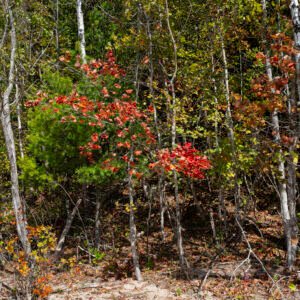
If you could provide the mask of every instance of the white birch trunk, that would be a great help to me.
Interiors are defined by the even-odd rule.
[[[228,130],[228,136],[230,141],[231,147],[233,164],[234,178],[234,185],[235,187],[234,194],[236,210],[236,218],[240,219],[239,211],[240,209],[240,185],[238,181],[238,164],[236,156],[234,129],[232,116],[231,109],[230,96],[229,79],[229,75],[227,58],[222,31],[220,29],[221,41],[221,48],[224,67],[224,74],[225,96],[227,105],[226,114],[226,119]]]
[[[282,150],[280,149],[278,166],[279,176],[279,180],[278,184],[282,218],[283,220],[287,251],[287,265],[289,269],[292,269],[296,259],[296,255],[297,245],[295,246],[294,238],[295,234],[297,237],[298,229],[297,224],[293,224],[296,220],[291,216],[296,215],[295,207],[292,203],[296,200],[289,197],[286,182],[287,178],[285,168],[285,159],[283,156]],[[262,0],[263,18],[263,22],[265,33],[264,41],[265,48],[264,50],[266,58],[266,71],[269,82],[273,81],[272,67],[270,63],[270,59],[269,50],[267,45],[266,34],[267,30],[266,26],[267,22],[267,12],[266,1]],[[275,142],[279,143],[281,142],[280,129],[279,118],[277,109],[276,108],[272,114],[272,125],[274,134],[274,138]]]
[[[85,64],[87,63],[86,58],[86,53],[85,44],[86,46],[85,39],[85,35],[84,22],[84,18],[82,8],[82,2],[81,0],[77,0],[77,6],[76,4],[77,14],[78,30],[78,34],[80,43],[80,47],[81,57],[83,64]]]
[[[21,158],[23,159],[24,157],[23,143],[22,138],[22,128],[21,111],[20,99],[19,88],[17,84],[15,86],[16,91],[15,94],[17,109],[17,116],[18,126],[19,144],[19,149]]]
[[[27,256],[29,256],[31,252],[31,248],[30,243],[28,239],[27,233],[27,221],[24,212],[24,210],[21,199],[19,189],[18,173],[16,157],[15,141],[11,121],[10,103],[9,99],[13,88],[14,83],[14,79],[16,50],[16,34],[13,15],[10,5],[12,4],[7,0],[5,3],[6,9],[9,15],[10,24],[11,30],[10,34],[11,38],[11,44],[10,67],[8,79],[8,85],[2,97],[1,114],[1,120],[5,141],[8,157],[10,164],[11,183],[12,199],[14,211],[16,219],[17,232],[23,248]]]
[[[225,96],[227,105],[226,114],[228,129],[228,131],[229,137],[233,147],[234,149],[234,137],[233,124],[231,111],[230,102],[230,97],[229,80],[229,76],[227,59],[226,52],[223,40],[223,37],[221,37],[221,43],[222,55],[224,67],[224,76],[225,92]]]

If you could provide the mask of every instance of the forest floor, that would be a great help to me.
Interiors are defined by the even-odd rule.
[[[187,280],[178,270],[176,246],[171,228],[166,227],[166,238],[163,244],[159,239],[159,231],[153,230],[147,234],[142,234],[139,239],[139,251],[144,279],[141,283],[132,279],[132,269],[129,246],[126,238],[121,239],[120,236],[126,237],[125,223],[114,243],[114,249],[106,245],[104,257],[97,262],[94,255],[90,256],[92,263],[88,264],[88,256],[82,247],[76,248],[70,244],[65,248],[64,257],[60,267],[49,267],[50,271],[47,275],[48,283],[52,290],[48,300],[63,299],[80,299],[84,300],[109,299],[123,300],[130,299],[160,300],[175,299],[268,299],[300,299],[300,283],[296,273],[287,273],[284,266],[285,262],[284,242],[282,238],[282,222],[277,212],[263,211],[247,214],[243,221],[244,237],[240,236],[229,215],[234,212],[227,207],[228,218],[227,231],[227,238],[218,236],[216,241],[212,237],[212,231],[211,222],[207,222],[205,226],[201,226],[188,222],[194,222],[195,218],[190,218],[186,215],[182,220],[188,220],[183,224],[185,252],[190,264]],[[13,270],[9,270],[9,266],[0,272],[0,281],[12,287],[14,286]],[[0,299],[14,299],[5,294],[6,289],[0,285]],[[111,218],[111,222],[120,224],[118,218]],[[215,221],[216,228],[222,225]],[[114,227],[113,223],[108,225]]]

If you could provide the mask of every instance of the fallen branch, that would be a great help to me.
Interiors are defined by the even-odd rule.
[[[102,284],[104,283],[87,283],[77,287],[71,288],[58,288],[52,291],[52,294],[56,294],[64,292],[69,292],[77,290],[93,288],[98,288],[104,285]]]
[[[54,255],[55,259],[59,259],[58,258],[62,250],[65,239],[71,227],[72,222],[74,218],[80,204],[81,204],[82,200],[83,199],[79,198],[74,207],[72,211],[68,216],[63,232],[62,232],[59,240],[55,250],[55,254]]]
[[[2,286],[3,287],[12,293],[14,293],[14,289],[10,287],[10,286],[3,282],[0,282],[0,292],[2,290]]]
[[[282,299],[286,299],[285,298],[280,289],[277,282],[275,281],[266,268],[264,264],[259,257],[255,254],[249,241],[244,230],[237,217],[235,215],[235,219],[237,224],[241,231],[243,237],[247,245],[248,249],[248,254],[247,258],[238,266],[240,267],[243,265],[246,260],[250,260],[251,255],[256,259],[261,266],[263,270],[271,281],[273,285],[272,284],[272,288],[275,287],[278,291],[279,292]],[[237,268],[236,268],[234,272],[236,272]],[[270,291],[271,293],[271,290]]]

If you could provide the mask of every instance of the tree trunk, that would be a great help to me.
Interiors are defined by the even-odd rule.
[[[102,198],[102,196],[101,192],[97,189],[96,190],[96,200],[95,223],[95,247],[98,251],[99,250],[100,242],[100,210]]]
[[[151,97],[151,101],[153,108],[153,114],[154,118],[155,128],[157,134],[158,148],[159,150],[161,147],[161,134],[159,128],[157,109],[156,105],[154,101],[154,97],[153,80],[154,76],[153,55],[153,48],[152,33],[150,25],[150,18],[144,10],[143,9],[146,20],[146,23],[147,35],[149,43],[149,48],[148,52],[149,56],[149,88]]]
[[[153,52],[153,40],[151,28],[151,19],[143,8],[141,3],[138,4],[143,10],[145,16],[146,22],[146,28],[149,45],[148,51],[149,59],[149,87],[151,99],[151,103],[153,107],[153,115],[158,144],[157,145],[157,149],[160,150],[162,146],[161,138],[161,134],[159,126],[158,114],[157,109],[155,102],[155,98],[153,84],[154,75]],[[160,228],[162,241],[163,243],[165,239],[164,224],[165,223],[164,218],[166,208],[165,205],[165,185],[163,175],[162,171],[159,175],[158,184],[159,199],[160,207]]]
[[[166,21],[171,40],[173,48],[174,60],[174,70],[172,76],[170,80],[170,85],[172,97],[171,114],[171,140],[172,150],[176,147],[176,101],[175,86],[174,85],[177,74],[178,67],[177,60],[177,47],[176,43],[170,23],[169,16],[169,12],[168,1],[166,0],[165,1],[166,17]],[[179,196],[178,181],[177,174],[175,170],[173,170],[173,181],[175,193],[176,213],[176,230],[177,246],[180,266],[181,270],[187,274],[187,270],[189,267],[187,260],[186,261],[183,245],[182,231],[181,220],[181,213],[180,209]]]
[[[165,219],[165,212],[166,208],[165,197],[165,183],[164,179],[163,174],[159,174],[158,189],[159,195],[160,213],[160,227],[162,242],[166,241],[165,240],[165,233],[164,229]]]
[[[76,6],[77,12],[78,30],[78,34],[80,43],[80,47],[81,57],[83,64],[85,64],[87,63],[86,58],[86,53],[85,44],[86,46],[85,39],[85,35],[84,22],[84,18],[82,8],[82,2],[81,0],[77,0],[77,4]]]
[[[281,207],[281,213],[283,221],[284,227],[284,231],[286,240],[287,256],[287,267],[292,270],[296,259],[296,254],[298,239],[297,237],[298,233],[298,229],[296,217],[296,208],[295,201],[296,201],[291,192],[288,193],[288,188],[286,183],[287,179],[292,175],[290,168],[288,168],[288,176],[286,175],[285,164],[285,159],[283,155],[283,151],[280,149],[279,161],[278,165],[279,175],[278,185]],[[263,16],[264,34],[264,38],[263,42],[265,46],[266,66],[266,71],[269,81],[273,81],[272,67],[270,63],[270,59],[269,50],[267,44],[266,34],[267,30],[266,26],[267,22],[267,12],[266,1],[262,0]],[[272,114],[272,125],[274,133],[275,133],[274,138],[275,142],[279,143],[281,142],[280,129],[279,118],[277,109],[276,108]],[[294,24],[298,22],[298,0],[291,2],[291,8],[292,16]],[[297,13],[293,11],[297,7]],[[300,22],[297,26],[298,30],[299,28]],[[298,34],[295,34],[295,38],[297,38]],[[291,177],[288,181],[292,181]]]
[[[59,57],[60,53],[59,35],[59,0],[55,0],[54,18],[55,22],[55,30],[54,28],[55,34],[55,39],[56,47],[57,57]]]
[[[139,281],[143,280],[139,264],[139,258],[137,248],[137,235],[135,222],[134,213],[135,208],[134,204],[133,193],[132,179],[131,168],[131,164],[133,161],[133,150],[131,147],[130,154],[130,158],[128,164],[128,187],[129,195],[130,217],[130,240],[132,256],[136,279]]]
[[[228,131],[228,136],[230,141],[231,147],[233,165],[234,179],[234,188],[235,186],[234,192],[236,216],[239,220],[240,218],[240,184],[238,178],[238,164],[236,152],[235,141],[233,121],[232,117],[231,108],[230,98],[229,77],[229,73],[228,68],[227,57],[223,37],[221,30],[220,29],[221,41],[221,48],[224,67],[224,74],[225,96],[227,105],[226,112],[226,120]]]
[[[67,218],[65,226],[62,232],[56,247],[55,252],[55,259],[58,259],[63,248],[63,247],[65,240],[66,237],[69,232],[70,229],[74,218],[78,209],[78,208],[82,201],[82,198],[79,198],[76,203],[71,213],[69,213]]]
[[[296,201],[297,192],[296,187],[297,186],[296,167],[292,155],[289,155],[287,162],[287,187],[288,203],[290,214],[290,220],[287,226],[286,231],[289,237],[287,240],[288,242],[289,240],[288,247],[287,264],[289,269],[293,269],[296,259],[298,243],[299,239],[298,238],[298,232],[299,230],[297,222]]]
[[[11,183],[12,199],[14,211],[16,219],[17,232],[23,248],[27,256],[29,256],[31,252],[31,248],[30,243],[27,236],[27,222],[22,203],[19,190],[18,172],[17,167],[15,141],[11,121],[10,103],[9,100],[13,87],[14,81],[15,61],[16,51],[16,35],[13,14],[10,6],[10,2],[7,0],[5,3],[6,8],[9,15],[11,31],[11,44],[10,67],[8,79],[8,85],[3,95],[1,111],[1,120],[5,141],[8,157],[10,164]]]
[[[212,70],[211,68],[212,75],[212,79],[214,95],[214,101],[217,109],[218,102],[217,95],[217,89],[215,75],[215,61],[213,53],[211,55],[211,62]],[[215,118],[214,126],[215,134],[215,147],[218,148],[219,148],[219,142],[218,131],[219,133],[218,124],[218,120],[219,119]]]
[[[18,128],[19,142],[19,146],[20,156],[23,160],[24,156],[23,144],[22,137],[22,128],[21,111],[20,99],[19,88],[17,84],[15,86],[16,92],[15,99],[16,97],[17,112]]]

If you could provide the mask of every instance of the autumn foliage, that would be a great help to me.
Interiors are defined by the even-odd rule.
[[[188,177],[196,179],[202,179],[206,176],[203,171],[208,169],[212,166],[206,156],[201,156],[197,149],[193,148],[191,143],[186,143],[182,145],[177,145],[173,150],[165,149],[158,151],[157,156],[157,162],[150,164],[150,168],[161,167],[164,171],[168,172],[172,170],[176,170],[180,174],[182,174]]]
[[[120,79],[126,75],[123,69],[116,64],[116,60],[112,51],[109,51],[106,57],[107,61],[97,60],[92,61],[88,64],[81,65],[78,56],[74,67],[80,68],[83,72],[94,84],[99,85],[99,99],[91,99],[85,95],[80,95],[76,90],[70,95],[62,95],[58,96],[53,99],[48,99],[47,94],[39,92],[37,99],[26,103],[26,107],[33,107],[42,104],[44,109],[50,109],[54,114],[62,110],[66,107],[70,109],[67,112],[61,119],[62,123],[70,122],[84,124],[93,129],[88,142],[79,148],[80,154],[86,157],[90,163],[95,163],[95,159],[100,151],[104,154],[103,146],[106,150],[108,145],[109,151],[106,151],[105,160],[102,161],[101,167],[114,173],[120,170],[120,162],[127,163],[130,159],[130,151],[133,157],[130,163],[130,174],[140,178],[143,174],[136,169],[140,156],[149,150],[150,145],[154,145],[156,141],[155,137],[151,129],[151,115],[154,109],[151,105],[146,109],[142,111],[139,107],[133,96],[133,89],[124,88]],[[210,163],[206,157],[201,156],[199,152],[189,143],[184,144],[176,146],[174,150],[164,149],[158,151],[156,158],[156,162],[150,164],[150,169],[160,165],[165,171],[175,170],[179,173],[191,178],[198,179],[204,178],[204,170],[210,169]],[[59,60],[67,62],[71,59],[68,53]]]

